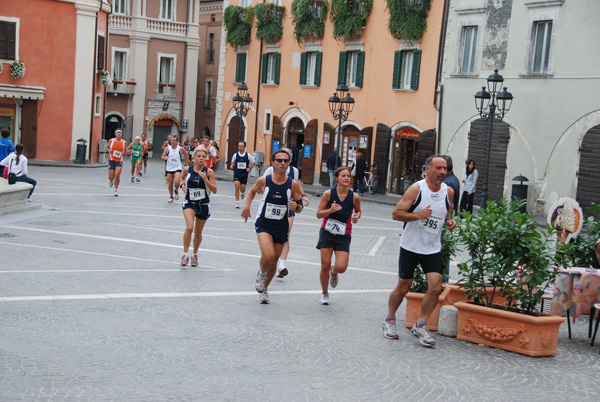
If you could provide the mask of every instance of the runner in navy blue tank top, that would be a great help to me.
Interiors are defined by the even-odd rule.
[[[317,218],[322,218],[323,222],[320,230],[318,242],[316,247],[321,250],[321,265],[320,278],[322,293],[319,303],[323,305],[329,305],[328,284],[334,289],[338,283],[338,275],[344,273],[347,269],[348,265],[352,228],[352,224],[356,224],[361,215],[360,197],[350,189],[351,171],[349,167],[338,167],[333,174],[338,186],[324,192],[317,211]],[[332,266],[332,256],[335,251],[335,264]]]
[[[250,208],[252,201],[257,193],[262,193],[261,201],[258,210],[255,225],[259,246],[261,251],[260,268],[257,274],[255,288],[260,294],[259,300],[260,304],[269,304],[269,298],[267,289],[276,272],[277,261],[288,238],[288,210],[302,211],[301,190],[300,185],[285,174],[291,159],[291,151],[285,148],[274,152],[271,159],[275,162],[275,169],[273,174],[259,178],[250,190],[246,200],[246,204],[241,214],[246,222],[251,217]]]
[[[185,195],[185,200],[182,204],[183,213],[186,223],[186,227],[183,238],[183,247],[184,253],[181,260],[181,267],[187,266],[189,260],[188,253],[193,234],[193,253],[190,266],[194,267],[198,265],[198,258],[197,253],[202,240],[202,232],[207,220],[210,216],[210,207],[209,192],[216,193],[217,191],[216,182],[213,170],[206,167],[205,162],[208,155],[207,151],[203,148],[196,148],[193,155],[194,166],[184,168],[181,176],[180,185]]]

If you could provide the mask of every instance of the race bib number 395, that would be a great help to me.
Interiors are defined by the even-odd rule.
[[[265,218],[269,219],[280,220],[284,218],[287,218],[287,208],[285,205],[281,205],[268,203],[267,204],[265,208]]]
[[[435,234],[439,234],[443,226],[444,221],[442,217],[430,216],[428,219],[420,220],[416,227],[428,233]]]

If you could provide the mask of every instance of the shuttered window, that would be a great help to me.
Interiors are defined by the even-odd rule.
[[[281,58],[281,54],[272,52],[263,54],[261,81],[262,84],[266,84],[277,85],[279,84],[280,62]]]
[[[338,72],[338,85],[344,82],[348,87],[355,88],[361,88],[363,84],[364,68],[365,52],[361,51],[347,51],[343,52],[340,52]]]
[[[316,86],[320,85],[321,68],[322,60],[322,52],[305,52],[301,54],[300,81],[300,85]]]
[[[239,53],[237,54],[236,63],[235,82],[237,83],[241,83],[245,82],[246,70],[246,61],[247,53]]]
[[[421,50],[403,50],[401,51],[396,51],[394,55],[394,62],[392,83],[393,89],[410,90],[418,90],[420,74],[421,54]]]
[[[0,21],[0,59],[4,59],[13,60],[16,58],[16,23],[7,21]]]
[[[105,68],[105,38],[102,36],[98,36],[97,51],[97,70],[104,70]]]

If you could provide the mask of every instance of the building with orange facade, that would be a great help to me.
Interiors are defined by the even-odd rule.
[[[70,161],[76,158],[78,140],[83,139],[89,144],[97,144],[102,134],[102,119],[104,99],[104,89],[100,82],[100,73],[105,67],[105,48],[107,33],[107,13],[111,10],[108,1],[94,0],[73,0],[69,1],[53,0],[2,0],[0,4],[0,104],[0,126],[10,127],[12,140],[16,143],[23,143],[26,155],[32,159]],[[97,160],[97,147],[87,147],[86,160]]]
[[[342,144],[342,164],[351,166],[359,151],[370,165],[377,164],[380,177],[380,189],[402,194],[407,185],[420,178],[422,163],[436,148],[436,126],[437,122],[436,95],[440,34],[442,28],[444,2],[425,1],[410,5],[412,12],[422,16],[427,29],[412,40],[403,39],[407,31],[392,36],[388,24],[391,14],[399,11],[387,9],[384,0],[365,0],[343,1],[295,0],[298,12],[292,13],[292,0],[264,2],[244,0],[233,0],[224,4],[224,33],[229,43],[223,40],[216,127],[222,155],[229,161],[240,139],[247,142],[249,150],[264,153],[266,166],[273,148],[288,147],[297,152],[303,182],[328,184],[328,176],[322,165],[338,143]],[[329,109],[328,101],[342,81],[346,84],[355,103],[352,111],[341,125],[342,139],[336,135],[338,124]],[[246,116],[239,118],[232,103],[241,83],[245,83],[253,102]],[[301,31],[307,20],[322,22],[323,33]],[[268,27],[274,20],[283,29],[278,32]],[[349,22],[358,19],[359,28],[352,31]],[[244,36],[243,29],[250,30],[250,37]]]

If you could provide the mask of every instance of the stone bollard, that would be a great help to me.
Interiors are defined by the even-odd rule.
[[[457,337],[458,317],[458,310],[454,306],[450,305],[441,306],[438,324],[438,334],[450,337]]]

